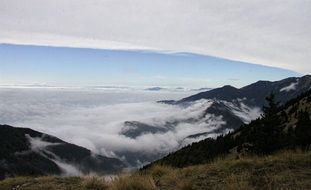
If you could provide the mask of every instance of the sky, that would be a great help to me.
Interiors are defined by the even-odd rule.
[[[10,45],[0,45],[0,55],[1,59],[0,68],[0,84],[5,85],[43,85],[66,86],[96,86],[100,85],[115,86],[149,87],[153,86],[168,87],[203,88],[201,87],[213,88],[229,84],[239,87],[244,86],[259,79],[272,80],[277,80],[285,78],[289,76],[301,76],[298,73],[287,70],[257,65],[234,61],[208,56],[185,53],[161,53],[150,51],[107,50],[95,49],[67,48],[53,47]]]
[[[73,85],[114,84],[120,85],[203,86],[215,87],[226,83],[238,86],[242,86],[260,79],[277,80],[285,77],[311,73],[310,57],[311,53],[311,2],[307,0],[234,0],[215,1],[205,0],[190,1],[184,0],[89,0],[30,0],[26,1],[12,0],[0,0],[0,6],[1,84],[8,83],[47,83]],[[241,62],[280,68],[295,72],[255,66],[247,66]],[[223,58],[218,60],[214,57]]]

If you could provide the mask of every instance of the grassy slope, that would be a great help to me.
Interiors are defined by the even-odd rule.
[[[166,190],[173,189],[191,189],[195,190],[208,189],[286,189],[311,189],[311,153],[297,153],[283,152],[271,156],[261,157],[247,157],[240,159],[229,158],[222,160],[218,160],[209,164],[188,167],[180,169],[168,170],[171,171],[165,174],[158,178],[159,186]],[[152,171],[162,170],[155,168],[149,171]],[[175,179],[176,184],[172,183]]]
[[[143,172],[143,174],[135,174],[117,179],[109,183],[104,181],[101,177],[89,178],[91,177],[41,177],[37,178],[29,177],[20,177],[7,179],[0,182],[0,190],[16,189],[23,190],[39,190],[43,189],[48,190],[56,189],[63,190],[67,189],[82,190],[101,190],[151,190],[155,189],[164,190],[179,190],[214,189],[307,189],[311,189],[311,152],[306,153],[294,152],[282,152],[270,156],[260,157],[246,157],[238,159],[232,158],[220,159],[208,164],[187,167],[180,169],[175,169],[165,166],[154,166]]]

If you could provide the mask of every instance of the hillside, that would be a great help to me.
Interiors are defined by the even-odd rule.
[[[282,106],[278,106],[274,99],[274,96],[267,98],[269,106],[263,108],[264,112],[262,118],[254,120],[249,124],[241,126],[240,128],[226,135],[221,135],[215,139],[209,138],[204,140],[187,146],[151,164],[151,165],[155,164],[168,165],[178,167],[208,163],[219,157],[224,157],[231,154],[239,155],[248,154],[258,154],[260,155],[269,154],[282,149],[287,148],[300,147],[303,149],[308,149],[311,143],[311,122],[310,118],[311,114],[311,90],[290,101]],[[151,167],[149,165],[145,167]]]
[[[111,173],[119,171],[124,167],[123,163],[117,159],[93,154],[90,150],[76,145],[65,142],[55,137],[26,128],[17,128],[6,125],[0,125],[0,179],[10,176],[31,175],[49,175],[54,174],[73,175],[93,173],[105,174],[106,173]]]
[[[24,177],[10,178],[0,181],[0,190],[9,190],[13,189],[24,190],[39,190],[43,189],[50,190],[66,190],[70,189],[81,190],[206,190],[238,189],[245,190],[261,189],[288,190],[299,190],[311,188],[311,153],[291,152],[286,151],[268,156],[243,157],[238,159],[230,157],[225,159],[216,159],[213,163],[188,167],[180,169],[173,168],[165,166],[155,166],[142,173],[121,177],[111,181],[104,180],[104,178],[99,176],[95,177],[40,177],[36,178],[28,177]]]
[[[209,91],[199,93],[192,96],[187,97],[178,101],[174,102],[174,104],[181,105],[189,104],[189,103],[204,99],[209,99],[213,100],[213,104],[205,110],[205,115],[210,114],[217,116],[221,116],[226,123],[218,130],[223,132],[228,129],[236,129],[242,125],[242,124],[246,124],[250,121],[258,117],[259,115],[254,114],[254,110],[258,109],[263,107],[266,103],[265,98],[272,93],[275,94],[276,101],[283,104],[292,99],[307,91],[311,88],[311,75],[307,75],[302,77],[292,77],[288,78],[278,81],[270,82],[272,81],[259,81],[241,88],[236,88],[232,86],[227,85],[223,87],[214,89]]]
[[[260,116],[260,108],[265,105],[265,97],[272,93],[275,94],[276,100],[282,104],[283,104],[292,99],[311,89],[311,75],[307,75],[302,77],[292,77],[277,81],[259,81],[241,88],[236,88],[232,86],[228,85],[218,88],[202,92],[176,101],[172,100],[168,100],[158,101],[158,103],[181,106],[182,107],[186,107],[190,106],[197,101],[204,100],[211,101],[212,104],[206,108],[199,118],[185,118],[175,121],[168,121],[161,126],[156,126],[146,123],[142,123],[139,121],[129,121],[124,122],[124,128],[127,129],[129,122],[133,123],[131,126],[132,130],[131,133],[124,133],[125,136],[132,138],[136,138],[136,135],[133,137],[132,133],[138,134],[151,133],[160,133],[164,130],[170,131],[180,124],[190,124],[198,122],[205,119],[207,132],[202,132],[197,134],[193,134],[188,138],[199,137],[203,137],[215,132],[219,133],[223,133],[229,129],[235,129],[240,127],[241,125],[246,124]],[[210,116],[214,118],[221,117],[224,124],[221,127],[211,131],[208,128],[210,127],[208,121],[210,117],[206,120],[205,117]],[[148,128],[139,126],[149,126]],[[150,129],[154,129],[151,132]]]
[[[119,134],[132,139],[139,139],[144,137],[144,135],[166,135],[184,128],[186,126],[192,126],[188,134],[179,137],[177,145],[168,151],[174,151],[190,143],[199,141],[206,138],[221,135],[238,128],[242,125],[247,124],[260,116],[263,110],[261,109],[265,104],[265,99],[270,93],[274,93],[276,99],[281,105],[307,91],[311,88],[311,76],[307,75],[302,77],[292,77],[277,81],[259,81],[241,88],[237,88],[227,85],[223,87],[201,92],[191,96],[176,101],[172,100],[157,102],[165,106],[180,109],[181,112],[174,117],[165,117],[153,118],[153,121],[161,121],[159,122],[153,122],[141,120],[128,120],[123,122],[123,127]],[[167,151],[163,152],[159,151],[155,154],[151,154],[147,155],[141,152],[129,153],[125,151],[118,154],[120,157],[124,156],[131,165],[137,167],[137,159],[142,163],[151,162],[160,158],[167,154]],[[183,115],[182,111],[186,111]]]

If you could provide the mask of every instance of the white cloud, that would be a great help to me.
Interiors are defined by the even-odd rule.
[[[184,107],[173,105],[155,103],[154,100],[160,100],[170,96],[179,99],[181,95],[186,96],[185,94],[165,93],[144,91],[126,90],[128,91],[120,90],[68,89],[46,88],[41,89],[35,88],[31,89],[23,88],[0,88],[0,123],[4,123],[20,127],[26,127],[55,136],[64,140],[87,148],[96,153],[104,155],[123,159],[127,159],[126,153],[143,154],[158,157],[174,150],[189,143],[201,140],[207,137],[214,137],[219,134],[214,131],[220,128],[226,123],[221,116],[217,116],[209,114],[204,115],[207,108],[212,105],[214,100],[201,100]],[[121,134],[125,121],[138,121],[162,129],[167,127],[168,130],[156,133],[145,133],[135,138],[131,138]],[[239,106],[224,102],[229,107],[240,117],[246,121],[257,116],[260,111],[256,108],[250,108],[243,104]],[[34,150],[41,150],[50,144],[34,138],[32,138],[31,143]],[[59,159],[55,159],[60,167],[69,175],[76,172],[73,166],[67,166]],[[177,122],[174,127],[166,126],[167,122],[186,121],[191,119],[194,122]],[[189,139],[188,136],[203,133],[207,135]],[[147,160],[137,160],[138,163],[142,163]]]
[[[61,170],[63,172],[62,175],[67,176],[81,176],[84,174],[78,169],[76,169],[78,168],[74,166],[65,162],[58,160],[51,160],[57,164],[57,165]]]
[[[291,84],[287,86],[282,88],[281,90],[280,88],[280,92],[284,91],[288,92],[294,90],[296,90],[297,84],[298,86],[298,80],[297,82],[291,83]]]
[[[309,19],[311,15],[311,4],[309,0],[258,0],[250,1],[242,0],[232,1],[228,0],[222,1],[206,1],[200,0],[196,1],[172,0],[167,1],[135,0],[93,0],[89,1],[75,0],[30,0],[26,1],[10,0],[0,0],[0,43],[26,44],[77,47],[113,49],[136,49],[181,52],[189,52],[205,54],[254,63],[291,69],[303,73],[311,73],[311,68],[309,63],[311,52],[311,25]]]
[[[48,146],[54,145],[58,145],[61,143],[53,143],[47,142],[42,140],[42,138],[32,138],[30,135],[26,134],[26,137],[30,143],[31,147],[32,150],[34,151],[38,151],[43,150]]]
[[[42,156],[52,161],[61,169],[62,173],[62,175],[67,176],[81,176],[83,173],[76,167],[70,164],[69,164],[62,160],[56,155],[52,152],[46,149],[47,146],[59,145],[61,143],[53,143],[47,142],[43,140],[39,137],[34,138],[27,134],[26,133],[26,137],[28,140],[29,141],[31,150],[37,152]],[[51,156],[49,157],[47,156],[43,153],[46,152]]]
[[[118,91],[114,93],[106,90],[86,90],[69,89],[65,90],[53,89],[0,89],[0,123],[5,123],[15,126],[31,128],[55,136],[64,140],[87,148],[97,153],[109,156],[122,157],[124,152],[127,152],[159,156],[169,152],[178,148],[181,144],[185,145],[188,141],[182,142],[190,135],[207,132],[211,132],[225,124],[221,117],[217,117],[208,114],[204,118],[200,118],[202,114],[213,102],[206,100],[199,101],[187,107],[182,107],[151,102],[144,101],[143,96],[152,97],[157,100],[161,99],[159,92],[125,91],[127,92]],[[136,138],[131,138],[120,134],[124,125],[124,121],[139,121],[156,127],[163,128],[165,123],[189,119],[190,118],[197,120],[193,123],[182,122],[177,124],[173,129],[170,128],[167,132],[151,134],[151,133],[142,134]],[[32,139],[33,148],[38,149],[43,149],[50,144],[45,144],[39,139]],[[120,98],[127,99],[128,102],[120,102]],[[211,133],[209,136],[214,137],[217,133]],[[201,139],[192,139],[193,142]],[[67,172],[70,173],[69,167]]]
[[[250,123],[251,121],[256,119],[261,116],[262,112],[260,108],[258,107],[250,107],[244,104],[243,101],[245,99],[239,99],[234,103],[224,101],[220,101],[222,102],[227,106],[229,107],[233,114],[234,114],[238,117],[245,123]]]

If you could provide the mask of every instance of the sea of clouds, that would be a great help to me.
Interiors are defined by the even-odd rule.
[[[178,99],[197,93],[192,91],[153,91],[126,89],[106,89],[84,88],[0,88],[0,124],[7,124],[18,127],[26,127],[55,136],[64,140],[87,148],[91,150],[95,153],[111,157],[116,157],[126,161],[126,156],[123,152],[149,155],[163,155],[192,142],[200,140],[203,138],[216,136],[216,133],[211,133],[204,137],[200,137],[195,139],[186,139],[190,135],[209,132],[221,127],[224,123],[222,118],[207,114],[202,118],[202,113],[212,104],[212,100],[203,100],[195,102],[185,107],[158,103],[155,101],[167,99]],[[163,133],[145,133],[135,138],[131,138],[121,134],[125,121],[137,121],[160,127],[166,123],[173,121],[186,120],[189,119],[196,119],[195,123],[182,122],[176,125],[173,129]],[[151,160],[137,160],[138,166]]]

